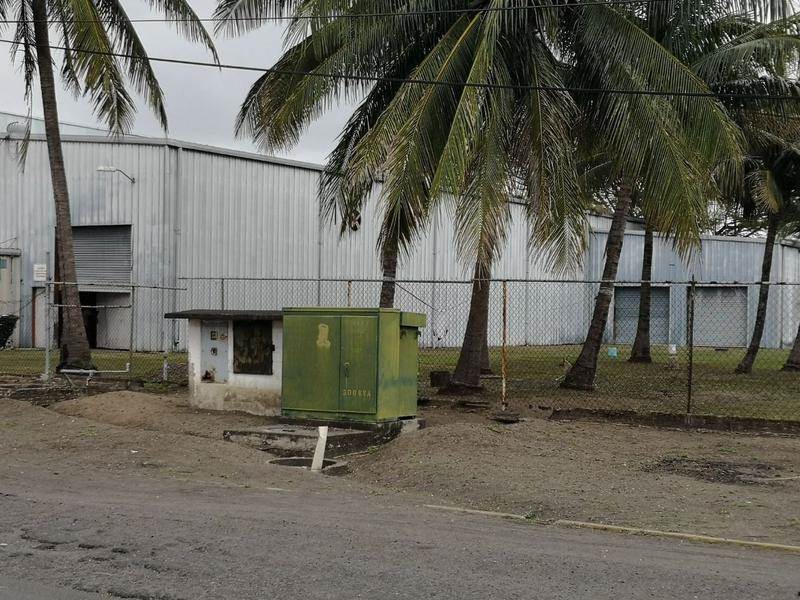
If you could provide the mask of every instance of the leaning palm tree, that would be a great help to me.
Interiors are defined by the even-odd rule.
[[[783,371],[792,372],[796,372],[800,371],[800,325],[799,323],[793,346],[782,369]]]
[[[62,310],[60,345],[60,368],[92,368],[92,360],[80,306],[70,216],[70,204],[60,135],[54,66],[57,57],[60,62],[60,74],[65,87],[74,94],[88,99],[97,115],[113,133],[124,133],[130,129],[136,109],[134,100],[126,88],[128,83],[143,96],[165,129],[168,125],[163,95],[144,48],[122,5],[115,1],[95,0],[0,0],[0,31],[15,22],[12,55],[21,65],[30,112],[37,77],[40,88],[55,208],[56,273],[61,281],[60,291]],[[150,4],[176,23],[178,30],[190,40],[201,42],[217,57],[212,40],[186,0],[159,1]]]
[[[735,165],[741,162],[741,135],[719,102],[710,97],[711,89],[691,71],[685,59],[682,46],[703,40],[695,33],[708,20],[703,13],[712,10],[730,15],[730,3],[699,0],[687,7],[685,3],[644,0],[639,6],[600,6],[583,9],[593,17],[576,20],[572,37],[572,60],[575,85],[582,88],[628,90],[627,94],[586,92],[577,96],[588,122],[595,132],[599,131],[616,166],[616,202],[606,245],[606,260],[587,335],[579,356],[562,381],[562,388],[593,389],[599,354],[605,332],[624,236],[626,221],[636,191],[643,211],[655,229],[670,233],[680,254],[688,255],[699,243],[699,236],[705,219],[707,202],[712,195],[711,174],[719,165]],[[669,95],[670,91],[685,92],[683,96]]]
[[[631,209],[631,216],[641,218],[645,224],[645,232],[643,238],[642,269],[637,327],[629,361],[635,363],[652,363],[650,344],[651,293],[652,266],[654,234],[652,224],[653,219],[645,217],[634,199]],[[598,149],[588,150],[586,158],[580,162],[583,168],[581,174],[581,191],[588,196],[587,205],[597,206],[604,215],[616,204],[609,187],[613,182],[613,161]],[[599,140],[590,140],[596,145]]]
[[[734,371],[740,374],[751,373],[761,345],[765,327],[769,295],[774,249],[781,229],[790,221],[793,210],[792,199],[794,179],[790,164],[797,161],[797,151],[791,142],[780,143],[775,135],[773,152],[780,152],[777,156],[763,155],[751,158],[751,163],[759,164],[750,174],[751,188],[746,190],[746,205],[760,204],[766,214],[767,226],[759,287],[759,295],[753,332],[746,353]]]
[[[758,214],[766,223],[766,235],[759,287],[759,296],[753,331],[746,353],[736,368],[737,373],[751,373],[761,345],[766,321],[774,247],[779,235],[792,231],[798,210],[796,202],[796,171],[800,133],[800,107],[797,101],[760,100],[758,96],[765,95],[800,98],[800,86],[794,78],[800,64],[800,16],[793,15],[763,23],[760,19],[739,15],[734,25],[698,53],[693,68],[716,90],[745,137],[747,155],[741,185],[726,185],[723,201],[739,209],[749,219]]]

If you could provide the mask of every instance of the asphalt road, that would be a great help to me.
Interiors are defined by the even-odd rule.
[[[80,592],[63,588],[38,584],[20,579],[7,577],[0,575],[0,600],[41,600],[45,599],[70,600],[98,600],[103,598],[103,595]]]
[[[310,478],[297,480],[289,491],[258,490],[123,474],[92,475],[68,480],[27,469],[0,483],[0,599],[80,600],[106,597],[166,600],[220,598],[253,599],[456,598],[640,599],[645,598],[796,599],[800,590],[800,557],[785,554],[540,526],[496,518],[436,511],[396,496],[367,496],[347,484],[318,486]]]

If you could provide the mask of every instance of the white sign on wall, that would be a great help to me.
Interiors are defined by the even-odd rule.
[[[47,264],[33,264],[33,282],[47,282]]]

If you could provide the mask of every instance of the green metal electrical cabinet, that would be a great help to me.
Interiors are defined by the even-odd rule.
[[[426,325],[426,315],[390,309],[315,308],[286,308],[283,312],[282,402],[282,416],[337,421],[384,422],[417,415],[418,345],[419,330]]]

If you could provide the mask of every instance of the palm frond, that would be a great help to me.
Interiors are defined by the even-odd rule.
[[[124,133],[132,127],[136,110],[135,103],[126,89],[125,81],[117,58],[113,56],[115,49],[112,41],[109,37],[97,7],[92,0],[65,0],[64,14],[71,15],[70,36],[75,46],[83,51],[76,54],[73,62],[75,74],[84,82],[83,94],[90,99],[95,114],[105,121],[110,130],[115,133]]]
[[[583,98],[590,108],[595,126],[601,129],[609,147],[609,154],[615,156],[619,170],[627,177],[641,180],[644,202],[659,202],[661,223],[655,223],[657,230],[674,232],[676,246],[685,254],[697,245],[706,213],[706,204],[716,194],[709,173],[720,164],[729,164],[731,169],[741,164],[743,141],[741,134],[720,103],[712,98],[614,94],[603,94],[598,97]],[[579,79],[584,85],[633,91],[664,90],[709,93],[709,89],[701,79],[621,12],[607,5],[584,8],[577,35],[579,44],[577,58]]]
[[[330,155],[320,181],[319,193],[321,214],[327,220],[341,225],[340,231],[343,235],[348,229],[348,221],[362,212],[374,183],[371,176],[358,180],[359,174],[348,171],[350,160],[355,148],[378,120],[400,87],[399,83],[387,82],[378,82],[364,100],[352,114],[339,137],[337,145]]]
[[[724,83],[733,79],[756,78],[768,74],[781,77],[787,72],[797,71],[800,54],[800,15],[794,15],[786,19],[764,24],[755,23],[740,35],[701,57],[693,65],[693,70],[710,85]]]
[[[220,0],[213,14],[213,18],[216,22],[215,27],[215,32],[230,35],[242,35],[262,26],[272,17],[281,17],[290,14],[303,4],[303,0]]]
[[[782,210],[783,202],[782,194],[775,177],[772,171],[765,169],[755,170],[748,174],[747,181],[750,193],[757,204],[765,210],[771,213],[776,214]]]
[[[168,122],[163,92],[150,63],[145,49],[124,8],[118,0],[95,0],[99,13],[105,18],[106,26],[114,39],[115,47],[120,48],[126,56],[122,61],[128,78],[138,93],[146,99],[151,109],[155,114],[164,130],[168,130]]]

